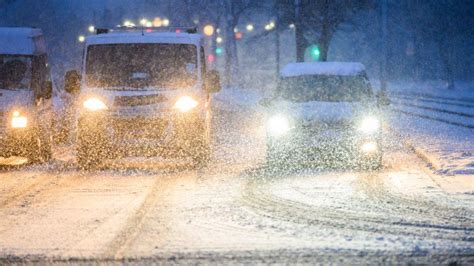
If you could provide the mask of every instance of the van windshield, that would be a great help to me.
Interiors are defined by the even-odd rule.
[[[119,89],[169,89],[188,88],[194,86],[197,81],[197,49],[195,45],[181,44],[108,44],[104,45],[95,45],[89,46],[87,53],[86,66],[87,86],[92,87],[110,88]]]
[[[278,87],[278,95],[284,99],[291,101],[298,102],[322,101],[331,102],[348,102],[369,101],[372,95],[372,91],[368,79],[363,75],[352,76],[332,75],[302,75],[304,76],[290,77],[286,77],[281,80]]]
[[[7,89],[12,90],[23,89],[27,89],[31,88],[32,74],[32,57],[30,56],[0,55],[0,89]]]

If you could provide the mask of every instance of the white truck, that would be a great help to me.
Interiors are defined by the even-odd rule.
[[[77,160],[80,166],[85,169],[97,166],[104,160],[128,156],[157,156],[191,158],[195,166],[204,166],[210,158],[211,110],[211,93],[221,90],[218,72],[207,70],[202,36],[193,32],[180,31],[172,32],[159,32],[155,29],[149,28],[139,29],[129,28],[111,31],[99,29],[97,34],[86,38],[82,74],[69,72],[65,83],[70,85],[64,89],[71,92],[79,91],[77,118]]]
[[[32,162],[46,161],[51,158],[53,106],[53,96],[57,94],[51,80],[44,38],[41,30],[34,28],[5,28],[0,28],[0,157],[20,156],[28,158]]]

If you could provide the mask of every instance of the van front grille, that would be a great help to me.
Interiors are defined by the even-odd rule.
[[[121,119],[116,118],[112,120],[112,125],[116,136],[127,138],[137,138],[158,139],[162,137],[165,130],[168,125],[168,121],[163,119],[155,118],[141,118]]]
[[[6,123],[5,125],[5,120],[4,113],[0,111],[0,133],[4,131],[5,129]]]
[[[128,96],[121,96],[115,97],[114,102],[114,106],[127,106],[131,107],[136,106],[149,105],[161,103],[167,101],[166,97],[160,94],[154,94],[150,95]]]

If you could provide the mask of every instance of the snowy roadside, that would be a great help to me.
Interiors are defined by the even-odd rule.
[[[466,84],[455,91],[448,91],[442,86],[437,86],[432,83],[422,84],[418,87],[414,84],[402,84],[395,84],[389,90],[389,94],[392,100],[389,117],[391,126],[402,138],[408,146],[412,148],[418,156],[431,165],[439,178],[439,183],[444,183],[454,191],[469,193],[474,193],[474,89],[474,84]],[[457,183],[460,187],[453,187],[453,183]]]
[[[263,126],[263,120],[264,108],[258,103],[263,97],[263,91],[254,89],[235,87],[224,87],[220,92],[214,95],[213,102],[214,117],[226,117],[225,121],[220,121],[220,130],[221,133],[227,133],[233,135],[233,137],[227,138],[227,141],[231,140],[248,142],[253,140],[248,140],[249,136],[262,136],[264,127]]]
[[[224,87],[220,92],[214,95],[214,108],[221,111],[234,112],[253,111],[257,111],[261,108],[259,104],[260,98],[261,100],[264,94],[260,91],[253,89],[245,89],[237,87]]]

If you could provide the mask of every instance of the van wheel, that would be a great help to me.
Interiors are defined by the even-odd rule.
[[[286,163],[287,155],[283,152],[278,150],[278,149],[271,145],[267,144],[266,153],[266,165],[271,168],[278,168],[282,166],[282,165]]]
[[[194,147],[191,155],[193,163],[194,168],[199,169],[206,167],[209,163],[211,155],[210,147],[209,143],[203,142],[197,143]]]
[[[378,169],[382,168],[382,154],[379,154],[371,158],[365,159],[360,163],[360,165],[361,169],[366,170],[380,170]]]
[[[50,161],[52,157],[52,155],[51,140],[47,138],[49,137],[43,137],[39,136],[33,138],[30,145],[27,148],[27,156],[30,162],[35,163],[41,163]]]
[[[102,145],[101,145],[90,138],[80,135],[79,134],[76,145],[77,157],[77,163],[81,169],[88,170],[96,167],[101,164],[104,158]]]
[[[88,170],[98,166],[102,160],[100,158],[98,153],[97,153],[95,148],[88,145],[84,145],[83,143],[78,143],[77,146],[77,160],[78,164],[81,169]]]

